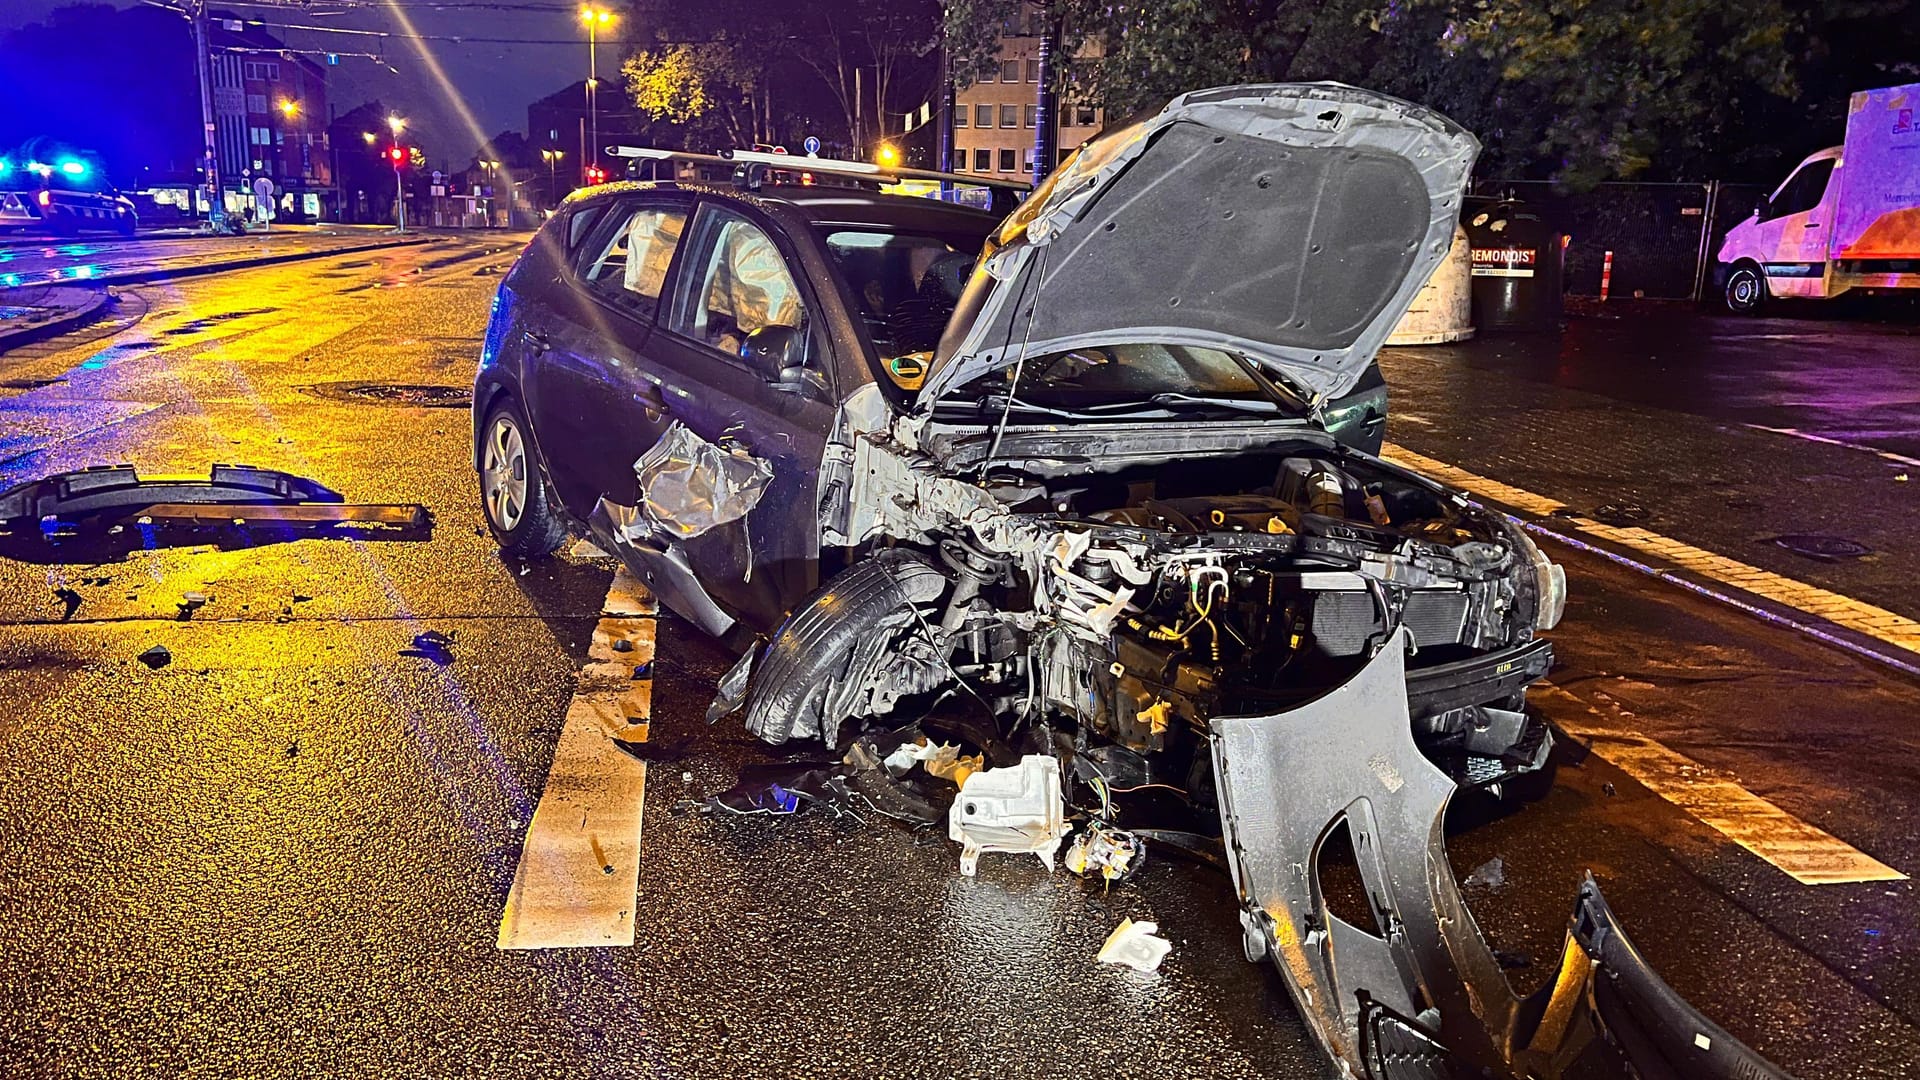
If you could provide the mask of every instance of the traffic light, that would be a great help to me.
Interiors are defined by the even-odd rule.
[[[585,177],[588,185],[596,185],[605,182],[606,176],[605,170],[596,165],[591,165],[586,168]]]
[[[403,147],[396,145],[388,149],[387,156],[392,165],[397,169],[403,165],[407,158],[407,150]]]

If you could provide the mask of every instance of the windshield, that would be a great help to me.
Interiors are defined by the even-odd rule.
[[[1004,403],[1018,371],[1017,407],[1084,412],[1136,405],[1176,406],[1203,403],[1274,410],[1276,394],[1250,372],[1248,366],[1226,351],[1201,347],[1152,344],[1130,344],[1077,349],[1031,358],[1018,367],[997,368],[958,388],[953,397],[979,403]]]
[[[904,233],[875,229],[826,226],[821,230],[823,239],[853,291],[861,315],[882,359],[929,351],[936,346],[986,237],[984,233],[976,235]]]

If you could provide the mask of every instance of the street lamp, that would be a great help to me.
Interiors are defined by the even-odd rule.
[[[557,164],[564,156],[564,152],[558,149],[546,149],[541,150],[542,159],[549,164],[550,177],[548,205],[557,204]]]
[[[390,115],[386,118],[386,122],[392,134],[397,138],[404,130],[407,122],[402,118],[396,115]]]
[[[388,156],[394,170],[396,181],[397,219],[398,233],[406,233],[405,215],[404,183],[401,171],[409,156],[407,150],[399,143],[399,137],[406,125],[406,121],[397,115],[390,115],[385,119],[393,137],[393,143],[388,152]]]
[[[589,77],[585,85],[585,94],[589,114],[590,136],[591,141],[590,148],[582,147],[583,167],[597,166],[598,153],[597,110],[597,32],[611,24],[614,15],[609,10],[591,5],[580,7],[579,13],[582,21],[586,25],[589,41]]]
[[[373,131],[363,132],[363,138],[366,144],[372,146],[377,140],[377,136]]]
[[[296,118],[299,113],[299,105],[297,101],[289,99],[284,99],[278,102],[278,107],[281,112],[286,118],[291,119]]]

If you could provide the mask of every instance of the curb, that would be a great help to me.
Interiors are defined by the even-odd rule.
[[[110,298],[106,288],[91,289],[88,302],[43,322],[0,333],[0,355],[14,348],[63,333],[93,319]],[[9,290],[0,290],[1,297]]]
[[[119,285],[142,284],[287,263],[428,243],[430,237],[397,239],[315,251],[259,257],[183,267],[124,272],[95,277],[87,280],[100,285]]]

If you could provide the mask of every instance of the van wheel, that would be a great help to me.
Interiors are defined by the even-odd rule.
[[[1767,291],[1764,278],[1758,267],[1750,263],[1741,263],[1734,266],[1727,277],[1723,298],[1724,305],[1731,314],[1750,315],[1758,312],[1767,300]]]
[[[566,537],[567,530],[552,509],[541,471],[535,460],[526,422],[512,399],[503,395],[489,410],[481,430],[479,483],[483,513],[503,556],[523,560],[542,559],[555,551]]]

